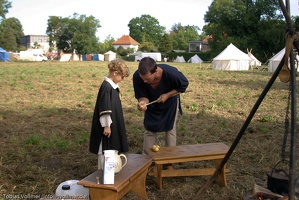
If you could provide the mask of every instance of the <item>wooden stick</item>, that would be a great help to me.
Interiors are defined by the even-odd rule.
[[[147,103],[146,106],[150,105],[154,103],[158,102],[158,98],[157,100]]]

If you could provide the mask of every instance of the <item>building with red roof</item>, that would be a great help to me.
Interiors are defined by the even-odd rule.
[[[123,36],[111,44],[113,45],[115,49],[119,48],[121,46],[125,49],[131,48],[134,49],[134,53],[137,52],[138,49],[140,44],[131,37],[132,36],[127,35],[123,35]]]

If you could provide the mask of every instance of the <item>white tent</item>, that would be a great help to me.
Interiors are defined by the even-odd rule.
[[[199,63],[203,62],[201,58],[196,54],[188,60],[188,62],[195,63]]]
[[[83,60],[79,58],[81,57],[77,54],[67,53],[63,53],[65,54],[62,54],[59,60],[59,61],[63,62],[70,61],[81,61]]]
[[[251,53],[249,51],[248,55],[250,59],[250,61],[249,65],[252,66],[261,66],[261,62]]]
[[[104,53],[104,60],[106,61],[110,61],[115,59],[116,57],[116,53],[112,51],[107,51],[109,52]]]
[[[270,59],[268,66],[269,66],[268,71],[270,72],[274,72],[277,68],[280,62],[284,57],[285,52],[285,48],[283,48],[283,49],[271,58]],[[295,58],[295,59],[299,60],[299,58],[297,54]],[[297,69],[298,72],[298,67],[296,65],[296,61],[295,63],[295,66]],[[288,64],[288,65],[290,69],[290,64]]]
[[[183,56],[177,56],[177,58],[173,61],[176,62],[186,62]]]
[[[227,46],[224,50],[213,59],[213,69],[218,70],[248,70],[249,68],[249,63],[250,59],[247,54],[246,54],[240,50],[231,43],[231,44]]]

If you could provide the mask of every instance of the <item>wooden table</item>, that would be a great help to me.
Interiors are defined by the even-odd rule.
[[[148,168],[152,165],[152,157],[147,155],[137,154],[125,154],[127,157],[127,163],[125,167],[118,173],[115,176],[114,184],[106,185],[108,184],[102,184],[103,170],[98,170],[83,179],[78,182],[78,184],[89,188],[89,193],[92,200],[118,200],[131,191],[135,192],[137,195],[144,199],[147,199],[146,190],[146,176],[148,172]],[[100,177],[100,184],[97,184],[96,176]]]
[[[217,167],[225,156],[230,147],[225,144],[220,142],[221,143],[194,144],[196,145],[185,145],[169,147],[160,147],[160,150],[157,152],[153,152],[151,148],[144,150],[148,155],[152,156],[155,163],[156,168],[153,172],[149,172],[150,176],[157,176],[157,183],[160,190],[162,189],[162,177],[192,176],[211,175],[215,172],[216,168],[197,169],[183,169],[163,170],[162,168],[163,164],[178,163],[197,161],[213,160],[215,162],[215,166]],[[218,180],[223,187],[227,185],[225,173],[229,172],[229,170],[224,168],[227,166],[225,165],[222,170],[218,177]]]

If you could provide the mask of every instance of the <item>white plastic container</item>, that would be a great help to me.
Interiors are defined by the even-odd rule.
[[[66,200],[71,199],[89,199],[89,190],[81,185],[79,185],[77,184],[78,180],[70,180],[63,182],[58,186],[56,190],[55,195],[57,198]]]

